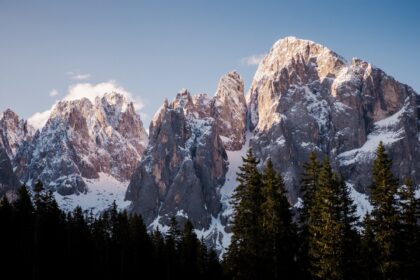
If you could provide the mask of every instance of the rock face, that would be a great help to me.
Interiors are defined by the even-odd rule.
[[[227,161],[226,150],[241,149],[245,139],[246,105],[243,90],[243,81],[236,72],[231,72],[221,78],[215,97],[211,98],[204,94],[196,95],[192,97],[187,90],[182,90],[171,103],[166,100],[156,114],[149,127],[149,145],[139,166],[134,173],[127,191],[126,198],[132,201],[132,210],[142,214],[147,224],[153,223],[167,225],[170,217],[189,218],[198,229],[208,228],[213,217],[217,216],[221,211],[220,188],[224,183],[227,170]]]
[[[254,135],[250,143],[262,165],[269,156],[272,160],[276,169],[284,175],[291,201],[295,202],[299,194],[298,186],[300,178],[302,163],[307,160],[309,154],[313,149],[320,154],[331,156],[333,166],[341,172],[344,178],[359,191],[368,192],[369,176],[376,147],[381,139],[391,153],[397,177],[411,176],[418,182],[420,178],[420,168],[414,164],[420,159],[418,103],[420,99],[411,88],[396,81],[381,70],[362,60],[354,59],[349,62],[327,48],[310,41],[288,37],[277,42],[259,65],[247,97],[250,119],[250,125]]]
[[[20,183],[14,172],[12,162],[19,148],[30,142],[33,136],[34,130],[25,120],[19,118],[18,115],[8,108],[7,110],[0,114],[0,197],[17,189],[20,185]]]
[[[16,190],[19,186],[19,181],[15,175],[13,171],[13,168],[10,160],[4,148],[0,146],[0,197],[6,194],[10,191]]]
[[[244,93],[244,85],[243,81],[237,72],[231,72],[220,79],[217,91],[215,97],[214,96],[213,116],[216,120],[220,135],[226,149],[232,151],[241,149],[241,148],[245,142],[246,118],[247,112],[247,108]]]
[[[200,117],[192,98],[186,90],[177,95],[174,101],[169,104],[165,102],[156,115],[149,128],[150,135],[149,140],[149,145],[139,166],[135,172],[128,188],[126,198],[133,201],[132,210],[142,214],[147,225],[157,218],[160,224],[168,224],[170,217],[175,215],[186,216],[194,221],[196,227],[201,228],[207,226],[211,220],[211,215],[216,215],[220,210],[220,201],[217,188],[223,183],[226,170],[226,154],[218,134],[215,120],[210,117]]]
[[[100,172],[108,174],[120,181],[128,180],[136,166],[147,143],[147,135],[139,117],[135,112],[133,104],[129,102],[121,95],[117,93],[108,93],[101,97],[97,97],[93,103],[87,98],[70,101],[61,101],[55,105],[45,126],[36,133],[32,141],[20,149],[15,157],[16,167],[16,172],[23,182],[30,182],[40,178],[48,189],[55,190],[62,195],[67,195],[87,192],[84,179],[93,179],[98,178]]]
[[[32,138],[34,133],[34,129],[24,120],[19,118],[18,115],[8,108],[7,110],[0,114],[0,144],[8,155],[9,159],[13,159],[14,158],[19,147],[26,142],[30,142]]]

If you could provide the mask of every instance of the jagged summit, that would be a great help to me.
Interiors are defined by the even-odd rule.
[[[1,113],[0,114],[0,144],[3,148],[11,160],[14,158],[19,147],[25,142],[30,141],[34,133],[34,128],[28,124],[26,120],[21,119],[15,112],[10,109],[8,109]]]
[[[310,151],[314,150],[333,159],[332,165],[341,172],[347,181],[360,191],[367,192],[369,181],[365,175],[372,161],[375,147],[380,138],[388,147],[392,147],[392,156],[397,167],[395,172],[399,177],[409,176],[420,178],[420,171],[413,165],[413,161],[405,161],[403,155],[410,158],[419,156],[420,147],[418,139],[419,130],[417,108],[419,101],[416,93],[409,87],[400,83],[380,69],[361,59],[352,59],[350,63],[326,47],[307,40],[303,40],[292,37],[287,37],[275,43],[269,52],[259,65],[247,97],[251,131],[255,134],[251,140],[251,146],[263,163],[268,157],[272,158],[276,169],[284,175],[293,202],[299,195],[298,187],[302,164],[306,159]],[[382,122],[390,118],[398,120],[398,124],[392,128],[383,126]],[[356,156],[361,160],[351,161],[351,156]]]
[[[164,226],[168,224],[170,216],[176,216],[180,219],[190,218],[197,228],[207,230],[222,209],[220,190],[225,181],[225,177],[228,167],[226,151],[237,150],[241,149],[245,142],[246,106],[243,81],[238,72],[230,72],[220,78],[216,94],[212,98],[203,93],[192,95],[185,89],[178,92],[172,102],[165,101],[154,116],[150,126],[150,142],[138,167],[134,173],[127,191],[127,199],[132,201],[132,210],[141,213],[147,223],[153,226],[159,225]],[[216,243],[227,237],[220,234]]]
[[[31,182],[40,178],[48,189],[56,190],[63,195],[82,193],[87,191],[85,179],[98,179],[102,173],[107,174],[120,181],[125,181],[129,179],[141,156],[148,140],[147,135],[139,116],[135,112],[133,103],[129,102],[123,95],[114,92],[105,94],[92,100],[87,98],[60,101],[54,106],[44,127],[37,133],[32,142],[19,152],[16,157],[16,162],[25,163],[18,166],[16,172],[24,182]]]
[[[246,98],[244,94],[244,83],[238,72],[232,71],[220,77],[215,95],[192,94],[186,89],[180,90],[171,101],[165,100],[152,119],[147,135],[128,93],[109,90],[109,85],[103,84],[94,88],[94,93],[87,98],[85,89],[79,89],[64,100],[58,102],[48,114],[48,120],[41,130],[32,135],[29,126],[9,110],[0,115],[0,148],[4,166],[0,173],[10,177],[14,168],[20,180],[30,183],[39,178],[43,180],[47,187],[63,195],[59,203],[66,204],[70,197],[84,197],[83,193],[90,197],[86,204],[92,203],[96,207],[99,196],[103,206],[107,201],[102,196],[105,191],[110,198],[115,189],[103,189],[102,184],[123,186],[118,190],[120,195],[131,178],[125,197],[131,202],[130,211],[141,213],[147,225],[165,230],[171,216],[175,216],[180,220],[190,219],[199,230],[197,234],[221,249],[229,244],[229,218],[233,211],[229,202],[236,185],[236,173],[241,163],[241,159],[248,147],[252,148],[262,169],[268,157],[272,159],[275,169],[283,175],[291,203],[297,202],[300,195],[299,184],[302,165],[312,150],[320,156],[329,156],[334,169],[340,173],[349,185],[362,217],[368,205],[366,196],[369,192],[369,174],[377,144],[383,140],[394,162],[394,172],[399,179],[409,175],[416,183],[420,182],[420,113],[420,97],[408,86],[400,83],[380,69],[363,60],[355,58],[348,62],[329,48],[308,40],[286,37],[276,42],[259,65]]]

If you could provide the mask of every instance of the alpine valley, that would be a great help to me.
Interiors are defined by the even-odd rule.
[[[30,187],[39,179],[47,190],[52,190],[60,206],[68,212],[79,204],[86,212],[99,213],[116,201],[118,207],[141,214],[149,229],[158,228],[165,233],[173,215],[183,225],[187,219],[192,221],[198,236],[222,253],[229,245],[231,236],[229,222],[233,212],[230,198],[237,184],[236,173],[247,150],[251,147],[262,169],[270,158],[276,171],[283,175],[291,204],[298,207],[303,203],[299,188],[303,164],[314,150],[319,157],[330,156],[332,168],[340,173],[350,187],[352,197],[358,206],[359,215],[363,216],[371,207],[368,200],[371,170],[376,148],[381,140],[390,152],[394,174],[401,180],[409,175],[418,185],[420,178],[420,96],[410,87],[399,82],[368,62],[355,58],[348,61],[328,48],[308,40],[287,37],[275,43],[260,63],[249,90],[245,94],[243,81],[239,73],[233,71],[221,77],[215,95],[193,94],[183,88],[171,101],[165,100],[152,119],[147,132],[129,97],[117,92],[105,92],[93,99],[63,100],[54,105],[45,124],[36,129],[9,109],[0,115],[0,194],[13,198],[15,191],[23,183]]]

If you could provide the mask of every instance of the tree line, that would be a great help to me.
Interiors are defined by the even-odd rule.
[[[238,174],[239,185],[236,189],[233,198],[234,214],[232,224],[233,238],[224,262],[226,276],[231,279],[420,279],[420,252],[419,201],[415,195],[415,185],[408,178],[401,186],[391,171],[392,163],[381,141],[377,149],[372,171],[372,184],[370,188],[370,202],[373,208],[360,223],[356,207],[352,200],[349,187],[332,169],[328,157],[320,163],[314,151],[304,165],[300,189],[303,202],[302,207],[295,213],[286,197],[286,190],[282,176],[275,172],[270,159],[262,173],[257,169],[259,162],[249,149]]]
[[[391,171],[392,163],[382,143],[379,144],[372,170],[372,184],[369,189],[372,209],[360,222],[348,185],[333,171],[328,158],[319,161],[316,154],[312,153],[304,165],[300,189],[303,202],[300,208],[293,208],[288,201],[286,188],[281,174],[276,173],[272,161],[268,160],[262,172],[258,168],[259,162],[250,149],[245,157],[237,175],[238,185],[232,198],[234,213],[231,221],[232,241],[221,262],[214,250],[206,246],[204,240],[199,240],[190,221],[186,222],[182,228],[173,216],[168,231],[164,234],[157,229],[149,231],[138,214],[118,211],[116,203],[98,216],[84,213],[79,206],[70,214],[60,210],[52,192],[44,190],[41,182],[36,183],[30,193],[25,185],[20,188],[15,199],[10,203],[5,196],[0,203],[0,266],[3,279],[231,279],[417,279],[420,274],[420,228],[418,223],[420,202],[415,196],[416,187],[409,178],[401,185]]]
[[[158,230],[148,231],[140,215],[119,211],[115,202],[108,210],[96,217],[91,214],[86,215],[79,206],[70,213],[61,211],[51,191],[44,191],[41,182],[37,182],[33,189],[33,196],[24,185],[19,189],[16,200],[11,203],[5,196],[0,203],[0,256],[1,279],[195,279],[221,279],[223,271],[216,252],[205,245],[203,240],[198,240],[191,222],[187,221],[181,231],[176,219],[172,218],[168,232],[164,234]]]

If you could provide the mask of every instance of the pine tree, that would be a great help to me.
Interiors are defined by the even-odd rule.
[[[292,278],[296,268],[294,260],[295,254],[295,229],[292,223],[292,215],[290,209],[290,205],[286,197],[286,191],[283,178],[275,172],[271,159],[269,159],[266,167],[262,176],[262,191],[263,201],[261,206],[262,210],[262,234],[265,241],[261,244],[264,251],[265,262],[266,266],[264,272],[266,279]]]
[[[13,205],[16,211],[17,227],[17,244],[16,249],[20,257],[19,260],[21,267],[25,267],[27,269],[21,269],[16,271],[17,275],[20,279],[29,279],[33,276],[33,272],[35,268],[33,260],[34,254],[34,247],[33,238],[35,229],[34,228],[34,208],[31,200],[31,196],[25,184],[23,186],[19,188],[17,198],[13,203]]]
[[[373,230],[373,225],[372,218],[368,212],[364,217],[363,224],[363,231],[362,238],[361,242],[362,248],[360,256],[361,256],[362,279],[367,279],[372,280],[377,279],[381,279],[380,274],[378,269],[379,267],[378,259],[379,253],[379,249],[376,242],[375,238],[375,234]]]
[[[155,272],[157,280],[158,279],[168,279],[167,272],[168,268],[169,269],[167,261],[165,241],[163,236],[158,227],[152,234],[151,239],[152,239],[153,249],[153,258],[154,262],[153,269]]]
[[[370,199],[373,209],[371,214],[373,219],[372,226],[379,251],[378,260],[379,258],[379,270],[384,279],[394,279],[398,277],[399,265],[397,255],[398,219],[397,205],[396,194],[397,196],[398,183],[391,170],[392,165],[392,161],[388,156],[381,141],[376,151],[376,158],[373,165],[373,182],[370,189],[371,194]]]
[[[402,273],[404,278],[409,279],[415,279],[420,271],[420,242],[419,238],[420,228],[417,222],[418,217],[417,210],[419,206],[419,202],[415,195],[416,188],[412,180],[406,179],[403,185],[399,189],[399,201],[398,201],[400,212],[400,222],[399,245],[400,259],[402,266]]]
[[[209,271],[207,270],[209,258],[208,251],[207,247],[205,243],[204,237],[203,236],[200,240],[198,248],[197,259],[197,266],[198,272],[203,278],[208,279],[210,278],[205,276],[211,271]]]
[[[199,248],[200,244],[194,231],[193,224],[189,220],[185,223],[180,244],[180,252],[181,264],[183,268],[183,274],[184,279],[195,279],[199,278],[197,258],[198,258]]]
[[[140,262],[143,266],[143,271],[145,275],[149,275],[152,271],[153,263],[153,246],[151,238],[148,234],[147,229],[145,225],[141,216],[136,214],[131,214],[129,221],[129,248],[131,254],[128,260],[129,262],[130,270],[132,275],[137,274],[134,272],[138,270],[136,268]]]
[[[361,279],[362,277],[360,269],[361,264],[360,259],[361,242],[360,237],[356,228],[359,223],[359,216],[357,216],[357,207],[352,200],[349,187],[341,178],[337,179],[337,183],[341,192],[340,199],[340,211],[343,234],[343,249],[342,253],[343,277],[345,279]]]
[[[262,201],[261,188],[261,175],[258,171],[257,166],[259,162],[254,156],[251,149],[249,149],[245,158],[243,158],[243,163],[239,170],[237,180],[239,183],[232,197],[232,202],[234,209],[234,214],[232,228],[233,235],[227,256],[229,260],[226,262],[231,264],[230,269],[235,279],[256,279],[262,272],[262,261],[263,259],[261,247],[262,242],[261,237],[261,205]]]
[[[310,263],[309,268],[313,278],[318,279],[343,279],[343,268],[342,264],[343,250],[343,240],[342,238],[343,228],[340,210],[340,195],[341,197],[340,185],[337,181],[335,176],[332,171],[328,158],[325,157],[319,176],[319,184],[315,194],[313,202],[309,211],[309,221],[308,225],[309,241],[309,248],[308,255]]]
[[[300,223],[304,228],[308,223],[309,215],[309,211],[312,207],[312,203],[314,199],[315,193],[318,187],[319,182],[320,164],[317,159],[316,152],[311,152],[308,162],[303,163],[303,172],[301,181],[300,190],[303,202],[302,208],[300,208],[299,219]]]
[[[298,256],[298,263],[300,267],[301,278],[309,278],[310,276],[308,271],[309,263],[308,257],[309,235],[308,231],[309,217],[309,211],[312,207],[313,202],[316,190],[318,189],[318,185],[320,169],[320,163],[318,162],[316,153],[313,151],[310,155],[308,161],[303,164],[303,170],[301,182],[300,187],[300,191],[303,202],[302,206],[299,210],[299,226],[298,237],[299,241]]]
[[[175,217],[175,216],[171,217],[169,229],[166,236],[165,249],[165,255],[168,269],[167,270],[167,277],[178,277],[181,275],[180,262],[180,256],[179,251],[181,239],[181,232],[179,229],[179,225]]]

